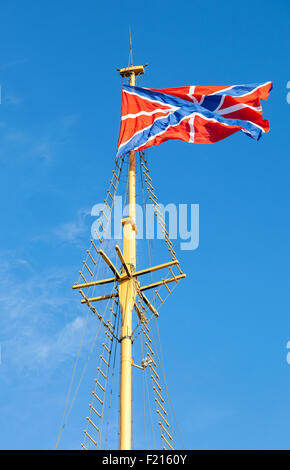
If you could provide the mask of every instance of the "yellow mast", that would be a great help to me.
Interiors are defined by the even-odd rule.
[[[122,220],[123,230],[123,258],[131,277],[124,280],[119,283],[119,294],[122,318],[120,343],[121,341],[121,367],[120,390],[120,450],[131,450],[131,379],[132,357],[132,312],[134,307],[136,296],[136,283],[135,279],[132,275],[136,270],[136,211],[135,178],[135,151],[129,151],[129,173],[128,177],[129,181],[129,216]],[[144,66],[132,66],[120,70],[121,77],[129,77],[129,82],[130,86],[135,86],[135,76],[144,73]],[[123,267],[123,273],[126,268]]]
[[[89,282],[80,271],[83,282],[74,284],[72,289],[78,289],[82,297],[81,303],[86,303],[93,312],[101,318],[93,304],[118,297],[121,309],[121,326],[119,340],[121,344],[120,400],[120,450],[131,450],[131,381],[132,365],[143,370],[148,366],[134,364],[132,357],[132,313],[134,307],[139,318],[143,322],[146,317],[140,308],[140,299],[153,314],[157,318],[158,312],[144,292],[163,286],[171,293],[167,284],[172,283],[177,283],[186,276],[181,270],[174,251],[168,238],[168,232],[164,230],[166,240],[172,260],[158,265],[136,270],[136,236],[137,232],[136,221],[135,157],[135,151],[129,151],[128,187],[129,203],[129,212],[128,217],[122,219],[123,233],[123,252],[117,244],[115,249],[122,266],[122,272],[120,272],[109,257],[102,249],[98,249],[92,239],[92,247],[112,271],[115,276],[104,279],[94,279],[94,274],[85,261],[83,262],[91,277]],[[118,291],[105,295],[90,297],[83,290],[95,286],[110,284],[118,282]],[[168,268],[173,277],[165,277],[158,281],[145,286],[138,281],[143,275]],[[130,66],[118,70],[122,77],[128,77],[130,86],[135,86],[135,77],[143,74],[146,66]],[[96,447],[97,442],[86,430],[85,434]],[[87,250],[89,256],[95,267],[97,263],[92,254]],[[103,410],[98,411],[92,407],[98,417],[102,418]],[[163,221],[161,227],[165,228],[165,222],[162,218],[160,211],[156,209],[158,215]],[[175,275],[171,268],[176,265],[179,272]],[[99,428],[90,420],[93,427],[99,432]],[[162,438],[166,441],[170,448],[172,447],[161,434]],[[136,296],[139,300],[139,308],[136,302]],[[149,171],[143,163],[144,171]],[[158,295],[163,305],[164,300]],[[97,396],[100,403],[105,403]],[[100,389],[105,392],[104,386]],[[82,448],[87,449],[83,443]],[[116,164],[121,172],[120,166]],[[158,205],[154,199],[153,203]]]

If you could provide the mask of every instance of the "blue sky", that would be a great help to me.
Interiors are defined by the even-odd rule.
[[[169,386],[186,446],[192,449],[289,449],[290,377],[286,345],[290,337],[289,304],[289,127],[290,106],[286,101],[289,73],[289,2],[255,1],[243,3],[202,1],[165,2],[139,1],[134,5],[113,0],[110,4],[87,1],[70,1],[56,2],[2,2],[0,9],[0,72],[1,94],[0,117],[1,218],[0,247],[0,278],[1,406],[0,447],[11,449],[53,449],[86,313],[71,290],[90,238],[91,207],[102,200],[111,174],[119,129],[121,80],[115,69],[128,64],[128,28],[132,28],[134,63],[150,63],[138,84],[156,88],[187,85],[216,85],[273,81],[274,87],[267,102],[263,104],[265,118],[269,118],[271,130],[258,143],[239,133],[215,145],[190,145],[180,142],[168,142],[147,152],[154,184],[163,203],[196,203],[200,205],[200,244],[196,251],[176,251],[188,278],[176,290],[160,315],[160,329]],[[89,365],[62,442],[62,448],[79,448],[93,375],[93,365]],[[90,327],[82,358],[85,362],[95,323],[89,317]]]

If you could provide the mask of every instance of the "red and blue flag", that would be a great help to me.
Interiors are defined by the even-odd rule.
[[[117,155],[120,156],[132,150],[141,150],[161,143],[170,139],[177,139],[192,143],[214,143],[223,139],[238,131],[243,132],[258,141],[262,134],[269,131],[269,121],[263,118],[260,100],[266,100],[272,87],[272,81],[260,84],[256,84],[225,86],[191,86],[175,88],[158,89],[134,87],[124,85],[122,91],[122,109],[121,124]]]

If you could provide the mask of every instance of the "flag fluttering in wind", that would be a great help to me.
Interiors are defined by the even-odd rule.
[[[123,86],[122,93],[122,109],[121,124],[117,155],[120,156],[132,150],[142,150],[151,146],[157,145],[169,139],[177,139],[191,143],[213,143],[223,139],[240,130],[257,141],[264,132],[269,132],[269,125],[268,120],[263,119],[260,100],[266,100],[272,87],[272,81],[260,84],[239,85],[227,86],[191,86],[175,88],[157,89]]]

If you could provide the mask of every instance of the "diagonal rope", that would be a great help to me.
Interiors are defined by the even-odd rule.
[[[84,339],[90,311],[88,308],[86,319],[81,338],[76,359],[74,366],[72,375],[67,395],[63,414],[59,429],[57,440],[55,445],[55,449],[57,449],[61,437],[69,416],[72,408],[72,404],[74,403],[77,392],[76,391],[72,400],[71,405],[66,416],[66,412],[68,405],[69,400],[74,379],[82,347]],[[93,348],[97,339],[101,325],[100,323],[98,328],[97,333],[93,341],[93,344],[90,349],[89,355],[86,362],[88,362],[90,356]],[[78,385],[77,390],[78,392],[79,387]]]
[[[82,347],[86,331],[89,315],[89,309],[88,309],[80,341],[76,358],[74,366],[73,371],[68,390],[66,397],[64,409],[62,417],[60,424],[57,438],[55,446],[55,450],[57,448],[65,425],[64,422],[66,411],[68,404],[74,379]]]
[[[184,450],[186,448],[185,447],[182,435],[180,429],[179,425],[175,412],[172,400],[169,391],[167,384],[164,365],[163,356],[160,338],[159,331],[158,322],[156,318],[156,326],[157,336],[160,353],[160,357],[158,357],[158,353],[156,348],[156,354],[158,358],[160,365],[162,373],[168,401],[170,405],[171,410],[173,414],[176,425],[178,432]],[[152,340],[154,344],[154,339],[152,336]]]

